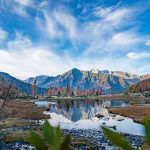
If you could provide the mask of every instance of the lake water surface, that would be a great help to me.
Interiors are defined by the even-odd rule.
[[[130,107],[130,103],[129,102],[117,101],[112,101],[106,100],[102,101],[94,100],[87,100],[81,101],[77,100],[63,101],[48,101],[44,100],[46,101],[38,101],[34,102],[39,106],[42,107],[49,108],[49,110],[44,112],[45,114],[49,114],[51,118],[49,120],[50,124],[54,126],[61,125],[59,126],[63,129],[91,129],[100,130],[101,125],[102,126],[106,126],[110,128],[112,128],[118,132],[133,134],[138,135],[144,135],[144,126],[140,124],[133,122],[133,120],[129,118],[123,117],[118,115],[114,115],[109,113],[108,110],[109,107]]]

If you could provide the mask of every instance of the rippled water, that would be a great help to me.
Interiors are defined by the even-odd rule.
[[[101,125],[106,126],[115,129],[116,131],[126,133],[140,135],[144,135],[144,126],[140,124],[133,122],[133,120],[129,118],[124,117],[117,115],[109,114],[108,111],[108,107],[129,107],[130,103],[129,102],[117,101],[110,101],[106,100],[102,101],[87,100],[81,101],[73,100],[69,100],[71,101],[50,101],[52,102],[46,101],[39,101],[35,102],[38,106],[42,107],[49,108],[49,110],[44,112],[45,114],[49,114],[51,116],[51,120],[50,118],[49,121],[53,126],[57,126],[59,124],[61,128],[66,129],[74,129],[72,128],[79,129],[94,129],[99,130]]]

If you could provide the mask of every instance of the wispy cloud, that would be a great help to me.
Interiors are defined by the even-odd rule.
[[[69,40],[73,46],[78,47],[79,50],[81,46],[85,48],[80,50],[87,54],[94,53],[100,53],[106,51],[128,51],[135,46],[134,48],[138,47],[146,38],[139,34],[136,28],[136,23],[135,18],[137,8],[133,7],[120,7],[118,4],[117,6],[107,7],[97,7],[90,13],[100,18],[89,20],[91,19],[82,22],[80,22],[78,17],[73,15],[73,13],[66,7],[57,7],[51,11],[48,9],[43,9],[42,11],[44,18],[37,17],[36,22],[41,31],[45,32],[45,35],[57,41],[57,39]],[[135,26],[133,29],[133,23]]]
[[[12,51],[16,50],[19,51],[28,49],[32,44],[31,40],[27,37],[25,36],[21,36],[23,35],[19,32],[16,32],[15,39],[7,42],[7,46],[8,50],[14,50]]]
[[[44,1],[38,2],[26,0],[23,1],[19,0],[10,0],[12,5],[8,7],[13,11],[13,17],[15,13],[18,21],[17,23],[13,23],[13,28],[8,22],[11,31],[13,31],[15,35],[11,32],[4,31],[3,28],[0,28],[0,40],[2,41],[6,39],[5,47],[0,49],[0,66],[2,70],[18,76],[22,78],[25,78],[29,76],[34,76],[40,74],[58,75],[74,67],[84,70],[89,70],[93,68],[116,70],[122,70],[133,73],[139,73],[141,74],[147,72],[148,64],[144,63],[144,59],[149,58],[149,46],[150,44],[148,35],[142,33],[139,29],[142,24],[137,20],[138,10],[140,10],[133,5],[131,6],[118,4],[106,7],[105,5],[96,6],[96,4],[92,5],[92,9],[89,10],[88,3],[86,9],[84,6],[71,8],[68,3],[64,7],[64,3],[54,4],[55,8],[53,5],[54,1]],[[29,24],[22,22],[26,19],[30,19]],[[143,61],[138,62],[139,58]],[[35,32],[31,32],[33,28]],[[11,38],[8,38],[10,33]]]
[[[34,4],[32,0],[10,0],[4,1],[6,0],[1,0],[0,3],[0,10],[3,15],[3,13],[10,14],[14,14],[18,15],[22,17],[28,17],[29,15],[27,9],[28,8],[34,8],[35,5]]]
[[[127,54],[127,58],[128,57],[132,59],[137,59],[150,58],[150,52],[131,52]]]
[[[7,32],[1,28],[0,29],[0,43],[7,38]]]
[[[143,44],[145,39],[144,39],[142,35],[140,35],[133,30],[134,31],[130,30],[126,30],[128,31],[119,32],[113,35],[110,40],[109,40],[107,44],[108,50],[113,50],[128,51],[134,47],[134,49],[140,45],[141,44]]]
[[[34,1],[32,0],[14,0],[15,2],[21,5],[26,6],[32,6]]]
[[[18,15],[25,17],[28,17],[29,16],[27,12],[25,7],[21,5],[15,5],[12,7],[14,12]]]
[[[67,39],[71,41],[72,42],[78,38],[77,20],[74,16],[70,14],[66,11],[61,11],[63,10],[59,8],[51,12],[47,11],[46,10],[42,11],[44,17],[43,19],[37,16],[36,19],[36,23],[40,30],[44,32],[47,37],[55,39]]]
[[[45,28],[47,32],[49,37],[56,38],[61,36],[62,34],[61,30],[58,28],[58,25],[55,18],[51,15],[46,12],[44,12],[45,21],[45,25],[44,23],[45,27],[41,25],[43,27],[41,28],[45,30]]]
[[[31,42],[31,40],[26,37],[22,37],[22,35],[18,33],[17,34],[16,39],[12,40],[14,41],[9,41],[7,48],[8,49],[0,49],[0,62],[1,70],[6,71],[6,72],[9,71],[9,73],[14,74],[20,77],[21,78],[25,78],[31,75],[33,76],[40,73],[47,74],[51,71],[53,75],[54,74],[58,73],[58,68],[61,69],[58,67],[62,66],[62,58],[58,56],[52,51],[51,50],[46,48],[47,47],[42,47],[37,45],[34,46]],[[63,71],[64,67],[60,70]],[[49,68],[50,70],[47,69]]]
[[[68,35],[70,39],[76,39],[78,35],[77,30],[76,23],[77,25],[77,20],[70,14],[66,12],[62,12],[61,10],[57,10],[54,12],[54,16],[55,18],[59,24],[60,25],[64,28]]]
[[[145,45],[148,46],[150,46],[150,39],[149,39],[145,41]]]
[[[59,55],[53,50],[46,47],[47,46],[37,45],[33,44],[31,40],[27,37],[18,32],[16,32],[16,38],[13,40],[8,42],[7,49],[0,49],[0,64],[1,70],[9,73],[22,79],[24,79],[30,76],[34,76],[42,74],[55,75],[61,74],[66,71],[74,67],[76,67],[83,70],[89,70],[92,68],[107,69],[112,70],[116,70],[116,66],[117,66],[117,70],[124,70],[133,73],[135,72],[140,74],[145,71],[142,67],[136,68],[136,63],[132,63],[132,67],[130,63],[130,61],[125,58],[118,58],[114,57],[110,58],[103,57],[100,59],[93,59],[90,57],[81,56],[77,58],[73,57],[68,53],[65,53],[61,55]],[[141,68],[142,72],[139,72]]]

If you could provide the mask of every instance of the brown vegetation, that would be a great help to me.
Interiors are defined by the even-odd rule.
[[[118,115],[129,117],[138,122],[142,122],[143,118],[146,117],[150,117],[150,105],[146,104],[148,105],[137,105],[129,107],[112,108],[109,109],[109,112],[116,114],[120,114]]]
[[[141,103],[145,103],[145,101],[150,101],[150,98],[138,96],[125,96],[122,94],[116,94],[112,95],[104,95],[98,96],[82,97],[50,97],[46,99],[49,100],[62,100],[60,101],[67,100],[106,100],[115,101],[113,100],[117,101],[115,100],[126,101],[130,101],[134,103],[139,103],[137,102]]]
[[[44,109],[40,108],[36,105],[30,102],[26,102],[16,101],[7,100],[5,103],[5,104],[0,115],[1,118],[5,118],[10,117],[16,118],[31,119],[39,120],[41,119],[48,118],[48,116],[43,114]],[[2,104],[2,99],[1,102]]]
[[[12,131],[10,130],[5,132],[7,133],[5,137],[1,138],[0,140],[7,142],[15,142],[21,140],[22,141],[26,141],[27,137],[29,136],[32,131],[33,131],[39,134],[42,134],[42,130],[39,128],[38,128],[34,130],[18,130]]]
[[[6,80],[2,77],[0,75],[0,96],[5,97],[8,91],[9,87],[11,83]],[[21,90],[19,90],[13,83],[9,92],[9,95],[17,96],[18,95],[22,95],[23,94]]]
[[[138,83],[133,85],[126,90],[125,93],[135,93],[147,91],[150,91],[150,78],[145,80],[144,80]]]
[[[27,119],[15,118],[7,118],[4,120],[0,121],[0,130],[3,129],[5,129],[15,127],[29,126],[34,124],[35,122],[35,121]]]

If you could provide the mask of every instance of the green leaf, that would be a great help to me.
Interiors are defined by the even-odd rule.
[[[53,139],[52,149],[55,150],[59,150],[59,149],[61,145],[61,137],[62,139],[61,129],[58,127],[54,128],[53,127],[54,140]]]
[[[46,120],[44,124],[44,137],[45,139],[48,143],[52,150],[58,150],[60,148],[61,144],[62,131],[61,130],[59,127],[55,128],[51,126],[47,120]]]
[[[124,139],[123,138],[120,134],[110,130],[108,128],[102,127],[104,134],[108,137],[106,138],[110,139],[111,142],[117,146],[123,149],[124,150],[136,150],[130,146],[128,142]]]
[[[69,148],[69,146],[71,142],[71,138],[68,134],[67,137],[66,135],[61,146],[59,150],[68,150]]]
[[[55,128],[51,126],[47,120],[46,120],[44,124],[43,129],[44,139],[43,139],[38,135],[36,133],[32,133],[28,139],[28,143],[29,142],[35,146],[37,150],[61,150],[59,149],[64,150],[68,150],[70,142],[70,136],[67,136],[65,137],[63,143],[62,140],[62,132],[59,126]]]
[[[47,149],[46,145],[41,137],[37,134],[33,132],[32,131],[27,139],[27,141],[33,145],[34,145],[37,150],[46,150]]]
[[[48,121],[46,120],[44,124],[44,130],[43,128],[44,135],[44,139],[51,145],[53,145],[55,139],[54,134],[54,128],[50,125]]]
[[[56,128],[55,129],[56,142],[56,148],[59,149],[61,145],[62,141],[62,132],[59,126]]]
[[[150,149],[150,118],[145,118],[143,121],[145,126],[146,136],[146,142]]]

